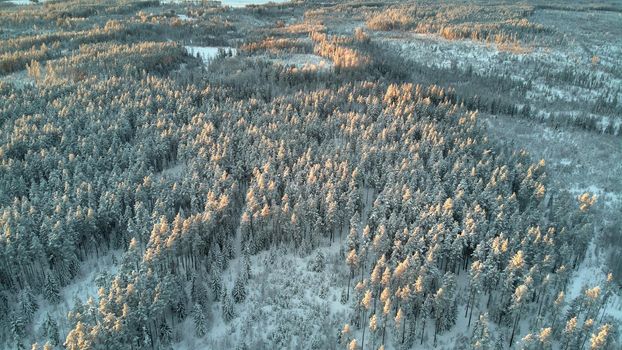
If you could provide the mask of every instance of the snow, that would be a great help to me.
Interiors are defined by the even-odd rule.
[[[67,322],[67,313],[73,309],[77,297],[82,303],[86,303],[91,296],[97,305],[98,295],[98,288],[95,281],[103,272],[113,276],[117,270],[116,262],[122,255],[121,251],[117,250],[110,252],[103,256],[97,257],[93,257],[85,261],[81,262],[80,271],[70,284],[60,289],[61,301],[56,305],[52,305],[39,296],[38,301],[39,308],[35,314],[33,323],[35,331],[40,329],[48,313],[58,324],[60,339],[64,339],[69,330]],[[32,333],[37,335],[40,333]]]
[[[489,71],[491,66],[503,64],[507,61],[512,61],[522,55],[514,55],[499,51],[493,46],[468,40],[460,41],[451,41],[434,34],[428,34],[410,33],[405,37],[387,38],[389,42],[397,49],[399,53],[407,59],[432,66],[446,68],[450,68],[452,60],[456,61],[458,68],[465,69],[470,63],[475,73],[484,74]]]
[[[8,0],[5,2],[11,3],[17,5],[24,5],[35,4],[29,0]],[[42,0],[41,2],[43,2]]]
[[[180,14],[176,16],[178,17],[178,18],[183,21],[194,21],[195,19],[183,14]]]
[[[16,5],[23,6],[28,5],[32,5],[41,4],[46,2],[49,0],[39,0],[38,3],[36,3],[30,0],[6,0],[3,2],[10,3]]]
[[[14,86],[19,87],[31,86],[35,85],[35,81],[32,77],[27,74],[26,70],[22,70],[4,76],[0,76],[0,81],[7,83],[13,84]]]
[[[309,255],[301,256],[295,251],[281,247],[262,252],[250,257],[253,274],[246,287],[247,295],[245,302],[234,305],[236,316],[228,325],[221,317],[222,301],[214,302],[211,307],[208,323],[212,326],[204,338],[195,337],[192,317],[186,319],[182,327],[181,342],[173,344],[173,348],[185,349],[204,348],[235,348],[239,341],[243,341],[252,348],[252,344],[263,341],[267,343],[270,336],[275,336],[284,327],[291,333],[286,336],[292,347],[309,348],[308,342],[312,335],[330,337],[325,341],[330,341],[335,334],[335,330],[345,318],[348,306],[340,303],[341,292],[345,287],[346,266],[340,252],[339,243],[334,243],[329,246],[323,246],[315,249]],[[228,268],[222,274],[223,285],[231,292],[243,260],[238,257],[230,262]],[[324,272],[315,272],[308,269],[309,262],[315,258],[317,252],[322,252],[326,264]],[[323,333],[328,326],[328,334]]]
[[[235,48],[227,47],[214,47],[192,46],[185,46],[188,53],[193,56],[201,58],[204,64],[208,65],[218,54],[220,50],[231,50],[234,55],[237,54],[237,50]]]
[[[286,66],[292,66],[298,69],[305,71],[329,71],[333,67],[333,63],[329,60],[317,55],[311,54],[289,54],[281,57],[273,58],[266,58],[276,64]]]
[[[182,175],[186,168],[186,165],[182,163],[177,163],[179,164],[174,164],[174,165],[163,170],[159,175],[164,178],[176,180],[176,179],[180,179]]]
[[[237,8],[244,7],[250,5],[260,5],[274,3],[284,3],[290,0],[221,0],[221,4],[224,6],[228,6]],[[180,3],[189,2],[188,0],[164,0],[163,3]],[[202,1],[199,0],[189,1],[198,3]],[[20,1],[25,1],[23,0],[17,0]]]
[[[259,5],[273,3],[283,3],[288,1],[290,0],[225,0],[221,1],[223,5],[234,7],[244,7],[248,5]]]
[[[565,158],[563,158],[559,160],[560,165],[564,166],[568,166],[572,164],[572,160]]]
[[[582,293],[584,287],[591,288],[605,285],[608,272],[603,259],[598,257],[595,244],[596,238],[593,238],[589,244],[585,259],[581,263],[578,269],[573,273],[567,288],[566,296],[566,300],[572,300]],[[606,310],[606,314],[616,319],[619,325],[622,325],[622,297],[618,294],[613,294],[609,299]],[[619,340],[622,341],[622,334],[619,334]]]
[[[621,197],[620,193],[615,192],[611,191],[607,191],[600,187],[593,184],[585,187],[576,186],[569,189],[569,192],[576,196],[580,195],[587,192],[593,194],[597,196],[597,201],[602,203],[609,208],[614,209],[621,204]]]

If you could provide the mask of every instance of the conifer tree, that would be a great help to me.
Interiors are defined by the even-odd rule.
[[[233,301],[234,299],[235,303],[240,303],[244,301],[246,297],[246,288],[243,279],[239,275],[235,282],[234,287],[232,291]]]
[[[226,288],[223,288],[223,291],[221,299],[222,301],[222,316],[224,321],[228,323],[229,322],[235,317],[235,314],[233,306],[234,302],[229,294],[227,293]]]
[[[471,348],[474,350],[492,350],[492,342],[490,334],[488,327],[488,317],[485,313],[480,315],[474,326],[473,332],[471,338]]]
[[[206,318],[203,309],[204,308],[198,303],[193,306],[192,313],[195,329],[195,335],[198,337],[203,337],[206,333]]]
[[[59,335],[57,323],[52,319],[49,313],[47,313],[43,325],[43,332],[47,340],[47,342],[53,346],[59,345]]]
[[[45,283],[43,289],[43,295],[46,300],[53,304],[56,304],[60,302],[61,298],[59,291],[59,287],[55,277],[50,273],[46,277]]]

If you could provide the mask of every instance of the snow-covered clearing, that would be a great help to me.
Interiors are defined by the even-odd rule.
[[[179,14],[178,16],[177,14],[177,18],[178,18],[183,21],[192,21],[196,20],[196,19],[183,14]]]
[[[597,256],[597,252],[596,239],[592,239],[589,246],[584,260],[576,271],[574,271],[571,279],[567,287],[567,300],[571,300],[579,295],[587,288],[592,288],[605,285],[608,272],[608,269],[605,265],[603,259]],[[622,325],[622,297],[618,294],[612,294],[605,307],[605,314],[616,319],[619,325]],[[618,335],[619,340],[622,340],[622,334]]]
[[[35,84],[35,80],[27,74],[26,70],[20,70],[22,71],[15,72],[4,76],[0,76],[0,82],[10,83],[17,87],[31,86]]]
[[[8,0],[5,2],[11,3],[17,5],[25,5],[36,4],[36,3],[29,0]],[[40,0],[39,3],[45,2],[45,0]]]
[[[34,315],[33,330],[36,337],[39,337],[42,325],[46,318],[48,313],[57,322],[61,340],[65,338],[69,330],[69,326],[66,322],[67,313],[74,308],[76,300],[86,304],[91,297],[95,303],[97,308],[98,290],[97,280],[105,276],[111,276],[117,273],[117,259],[120,259],[123,252],[116,250],[99,257],[94,257],[80,263],[80,271],[70,284],[60,289],[61,300],[57,305],[53,305],[44,300],[40,294],[37,301],[40,307]]]
[[[191,55],[200,58],[207,66],[215,58],[218,56],[219,52],[223,52],[231,51],[232,55],[236,55],[238,51],[234,48],[228,47],[214,47],[192,46],[185,46],[187,52]]]
[[[186,165],[182,163],[177,163],[163,170],[157,175],[160,177],[167,179],[175,180],[180,179],[182,175],[186,168]]]
[[[284,3],[290,0],[221,0],[220,3],[224,6],[236,7],[237,8],[244,7],[250,5],[260,5],[274,3]],[[201,3],[201,0],[162,0],[161,3]],[[16,0],[19,1],[28,1],[26,0]]]
[[[267,58],[273,63],[285,66],[292,66],[298,69],[305,71],[328,71],[332,69],[333,65],[331,61],[324,58],[320,56],[311,54],[288,54],[274,58]]]
[[[390,37],[386,39],[392,46],[399,53],[407,59],[437,67],[450,68],[453,61],[460,69],[466,69],[470,64],[475,72],[482,74],[487,73],[490,69],[491,65],[499,65],[514,58],[511,54],[499,51],[493,46],[480,43],[469,40],[457,41],[449,41],[437,35],[429,34],[424,34],[410,33],[407,35],[401,35],[397,37]]]
[[[244,7],[250,5],[259,5],[273,3],[284,3],[290,0],[223,0],[221,1],[222,5],[234,7]]]
[[[191,317],[184,321],[181,337],[182,341],[172,347],[184,349],[217,349],[234,348],[243,342],[250,349],[264,348],[266,344],[277,344],[282,348],[311,348],[316,344],[327,344],[332,341],[341,322],[346,318],[347,306],[340,303],[340,298],[346,273],[344,259],[338,243],[318,248],[303,258],[297,252],[285,247],[274,248],[251,257],[252,275],[246,287],[246,300],[234,306],[236,317],[228,324],[221,317],[222,301],[214,302],[211,306],[208,324],[210,328],[206,336],[202,338],[195,337],[193,321]],[[229,262],[228,268],[222,275],[223,286],[231,291],[242,265],[242,259],[237,258]],[[323,272],[313,271],[311,267],[319,253],[323,255],[325,264]]]

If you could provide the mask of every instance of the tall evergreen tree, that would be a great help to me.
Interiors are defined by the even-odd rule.
[[[244,301],[246,297],[246,290],[245,283],[241,277],[239,275],[235,282],[234,287],[232,291],[233,300],[237,303],[240,303]]]
[[[198,303],[193,306],[192,312],[193,322],[194,320],[195,333],[197,337],[202,337],[206,334],[207,330],[206,319],[203,309],[204,308]]]

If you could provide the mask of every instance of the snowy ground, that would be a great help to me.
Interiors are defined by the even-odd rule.
[[[305,71],[328,71],[332,69],[333,65],[331,61],[320,56],[312,54],[284,54],[275,58],[271,57],[263,56],[258,56],[263,59],[267,59],[275,64],[286,66],[292,66],[298,69]]]
[[[259,5],[273,3],[284,3],[290,0],[219,0],[223,6],[238,7],[244,7],[250,5]],[[201,0],[162,0],[161,3],[183,3],[188,2],[201,3]],[[19,2],[24,1],[28,1],[26,0],[14,0]]]
[[[513,82],[512,91],[500,91],[504,96],[519,103],[529,103],[541,115],[557,114],[573,118],[582,113],[601,121],[613,120],[618,130],[622,120],[622,116],[609,113],[592,113],[593,105],[601,98],[622,100],[622,70],[622,31],[619,25],[620,13],[582,13],[570,11],[537,10],[529,21],[546,25],[553,33],[537,41],[521,43],[520,50],[510,49],[474,40],[448,40],[438,35],[406,32],[371,32],[372,36],[389,44],[391,48],[408,61],[429,67],[469,71],[479,76],[501,78]],[[595,86],[585,81],[596,81]],[[577,76],[573,76],[567,73],[571,72]]]
[[[620,204],[622,191],[622,161],[622,138],[614,136],[575,129],[556,129],[537,122],[533,122],[502,116],[487,116],[482,116],[487,125],[490,133],[500,140],[511,143],[520,148],[525,148],[535,159],[545,159],[551,180],[557,188],[567,190],[577,194],[588,191],[599,195],[599,202],[609,208],[613,208]]]
[[[343,257],[340,253],[338,242],[332,245],[319,248],[303,258],[296,251],[290,251],[285,248],[275,248],[251,257],[252,276],[246,287],[247,297],[244,302],[235,305],[236,318],[227,324],[221,317],[222,301],[212,303],[209,322],[210,328],[205,338],[196,338],[192,317],[186,319],[181,335],[182,342],[173,345],[175,349],[218,349],[233,348],[243,343],[251,349],[262,349],[275,340],[283,348],[312,348],[312,342],[329,344],[333,341],[337,330],[346,316],[347,306],[340,303],[341,292],[346,287],[341,284],[345,281],[346,268]],[[240,259],[236,258],[230,262],[228,269],[223,274],[223,283],[231,292],[241,264]],[[309,267],[319,251],[325,256],[325,272],[314,272]]]
[[[185,170],[187,168],[185,164],[181,163],[177,163],[172,165],[165,169],[163,171],[156,175],[156,179],[157,178],[161,177],[166,179],[177,180],[181,178],[181,176]]]
[[[5,2],[11,3],[17,5],[26,5],[35,4],[35,3],[29,0],[6,0]],[[45,2],[47,0],[39,0],[39,3]]]
[[[34,85],[35,83],[34,79],[27,74],[26,70],[23,70],[6,75],[0,77],[0,81],[13,84],[17,87],[21,87]]]
[[[98,258],[94,256],[86,261],[81,262],[79,274],[73,279],[71,283],[60,290],[61,300],[59,304],[55,305],[51,305],[44,300],[40,295],[38,299],[38,305],[42,305],[34,315],[34,326],[33,333],[36,338],[41,336],[41,327],[48,313],[58,324],[60,339],[64,339],[69,331],[69,327],[66,316],[68,312],[72,310],[75,304],[75,301],[79,299],[82,303],[87,303],[89,298],[93,298],[96,308],[98,297],[97,292],[99,288],[96,283],[97,279],[103,276],[110,276],[115,274],[117,270],[117,262],[122,255],[121,251],[112,251]]]
[[[183,14],[180,14],[176,16],[178,17],[178,18],[183,21],[193,21],[196,19]]]
[[[199,58],[207,65],[218,55],[221,50],[228,51],[230,50],[234,56],[237,52],[236,48],[226,47],[214,47],[192,46],[185,46],[188,53],[193,56]]]
[[[234,7],[244,7],[248,5],[257,5],[273,3],[282,3],[290,1],[288,0],[223,0],[220,2],[224,5]]]

